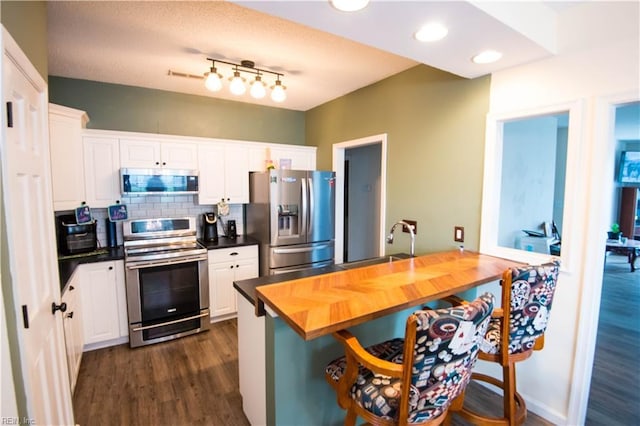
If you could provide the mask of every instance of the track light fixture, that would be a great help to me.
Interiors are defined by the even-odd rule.
[[[239,64],[229,62],[211,58],[206,58],[213,63],[209,72],[205,73],[205,85],[208,90],[215,91],[221,90],[223,85],[223,76],[216,71],[215,62],[223,63],[229,65],[233,68],[233,74],[229,79],[229,88],[232,93],[239,96],[244,94],[247,88],[245,84],[246,80],[241,73],[247,73],[255,75],[250,84],[250,88],[249,92],[251,96],[257,99],[263,98],[266,94],[266,84],[261,80],[265,73],[276,75],[276,80],[271,88],[271,99],[276,102],[283,102],[286,98],[285,88],[279,78],[285,75],[284,74],[262,69],[256,68],[254,61],[244,60]]]

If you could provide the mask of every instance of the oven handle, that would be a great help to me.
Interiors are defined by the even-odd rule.
[[[206,254],[205,255],[201,255],[186,257],[167,259],[148,261],[144,261],[126,264],[126,268],[132,270],[166,265],[183,263],[206,260],[209,258]]]
[[[131,330],[136,332],[165,326],[188,321],[199,318],[209,316],[209,312],[205,312],[205,313],[197,315],[176,320],[160,323],[162,324],[158,324],[147,326],[143,326],[134,328]]]

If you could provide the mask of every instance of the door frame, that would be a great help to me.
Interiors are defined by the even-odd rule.
[[[611,185],[611,178],[614,174],[615,164],[615,110],[620,105],[640,101],[638,91],[631,91],[608,96],[602,96],[595,99],[593,115],[594,119],[593,137],[590,141],[591,153],[587,166],[590,179],[586,186],[590,195],[588,202],[583,252],[584,259],[581,274],[583,284],[582,300],[579,305],[576,347],[582,349],[575,352],[572,385],[569,400],[567,424],[584,424],[588,405],[594,358],[603,280],[606,232],[610,224],[613,196]]]
[[[348,149],[369,145],[380,144],[381,148],[380,179],[380,228],[380,239],[378,247],[379,256],[383,254],[385,249],[385,239],[384,241],[386,218],[386,175],[387,153],[387,134],[383,133],[352,140],[345,141],[333,144],[332,159],[333,157],[333,169],[336,174],[335,226],[335,264],[343,263],[343,258],[344,240],[343,236],[344,228],[344,190],[345,178],[344,173],[345,151]]]

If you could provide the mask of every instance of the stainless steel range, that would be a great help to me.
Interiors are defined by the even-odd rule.
[[[136,347],[173,339],[207,330],[210,324],[209,315],[209,294],[207,252],[196,240],[196,217],[179,218],[139,219],[125,221],[123,225],[125,260],[125,276],[128,310],[130,347]]]

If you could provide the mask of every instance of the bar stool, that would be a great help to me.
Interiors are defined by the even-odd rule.
[[[451,409],[463,418],[477,425],[521,425],[526,419],[526,403],[516,389],[516,363],[530,357],[534,351],[543,349],[544,337],[555,291],[559,272],[559,262],[555,261],[547,264],[510,269],[504,272],[501,283],[502,289],[502,307],[494,310],[484,341],[481,343],[479,359],[501,364],[503,373],[502,380],[481,373],[472,373],[472,379],[489,383],[503,390],[503,417],[493,417],[480,414],[464,406]],[[444,299],[453,304],[465,303],[460,298],[453,296]]]
[[[331,362],[325,369],[325,380],[335,389],[339,406],[347,411],[344,425],[354,425],[358,415],[373,425],[438,425],[446,421],[449,408],[453,403],[462,406],[460,398],[471,377],[471,370],[478,356],[480,343],[486,332],[495,301],[493,294],[485,293],[474,301],[463,306],[434,310],[418,310],[407,319],[404,339],[398,338],[364,348],[350,332],[342,329],[332,335],[344,345],[345,355]]]

